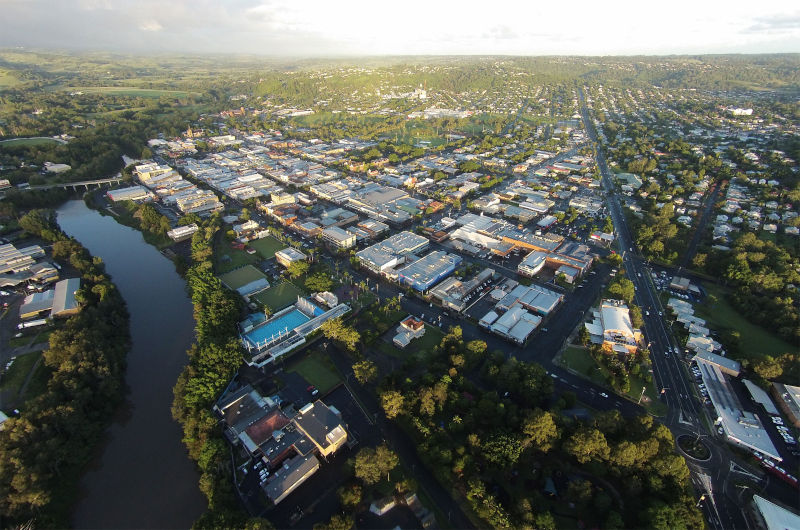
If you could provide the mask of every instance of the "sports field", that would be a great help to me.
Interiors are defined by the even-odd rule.
[[[220,275],[219,278],[225,285],[234,290],[238,289],[250,283],[260,279],[266,279],[266,276],[260,271],[252,265],[245,265],[245,266]]]
[[[253,296],[253,299],[268,307],[274,313],[296,302],[298,296],[302,296],[305,294],[297,287],[289,282],[283,282],[267,289]]]
[[[272,237],[265,237],[265,238],[253,240],[248,243],[250,247],[254,248],[263,259],[269,259],[273,258],[276,252],[287,247],[288,246]]]

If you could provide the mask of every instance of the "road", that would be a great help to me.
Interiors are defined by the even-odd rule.
[[[695,231],[689,244],[686,253],[681,261],[680,268],[684,268],[689,264],[696,254],[697,248],[705,232],[705,228],[707,224],[720,189],[720,182],[715,182],[706,197],[704,206]]]
[[[677,342],[661,315],[663,310],[649,271],[642,257],[637,254],[633,239],[620,205],[603,152],[597,141],[597,134],[585,103],[583,91],[579,90],[582,117],[589,137],[596,146],[598,166],[602,176],[602,182],[622,253],[624,266],[635,287],[635,303],[650,314],[644,317],[644,328],[653,363],[654,380],[663,393],[669,412],[664,423],[676,437],[687,434],[702,437],[713,453],[709,461],[699,462],[687,458],[693,481],[699,492],[707,495],[707,500],[701,503],[705,515],[710,525],[716,529],[731,528],[747,528],[746,520],[741,508],[741,501],[731,489],[736,490],[730,477],[731,472],[732,456],[726,444],[707,432],[701,420],[705,412],[693,393],[680,357]]]

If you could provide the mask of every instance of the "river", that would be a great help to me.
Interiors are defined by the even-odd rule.
[[[125,403],[107,433],[107,441],[81,482],[81,495],[74,509],[72,523],[77,528],[188,528],[206,508],[206,501],[198,487],[199,476],[181,441],[181,428],[171,417],[172,389],[187,360],[186,351],[194,340],[193,310],[182,279],[175,271],[172,262],[144,241],[140,233],[88,208],[83,201],[71,200],[58,209],[58,222],[64,232],[80,241],[94,255],[102,258],[110,275],[126,301],[130,317],[132,347],[127,358],[126,382],[129,388]]]

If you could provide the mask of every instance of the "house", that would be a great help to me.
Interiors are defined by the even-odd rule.
[[[411,341],[424,335],[425,331],[425,326],[423,321],[412,316],[409,316],[397,327],[397,334],[393,339],[394,344],[401,349],[406,347]]]

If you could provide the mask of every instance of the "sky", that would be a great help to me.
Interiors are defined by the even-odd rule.
[[[0,46],[156,53],[241,53],[275,56],[322,57],[364,55],[628,55],[800,52],[800,2],[783,0],[675,0],[668,2],[614,0],[345,0],[0,0]]]

